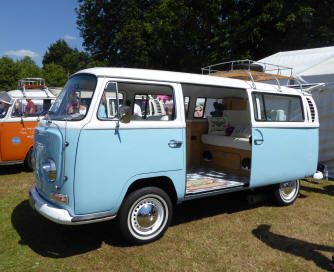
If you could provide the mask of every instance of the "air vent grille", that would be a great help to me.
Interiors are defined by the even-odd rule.
[[[306,98],[310,109],[312,123],[313,122],[315,121],[315,108],[312,102],[309,98]]]

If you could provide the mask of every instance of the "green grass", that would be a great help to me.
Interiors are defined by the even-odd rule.
[[[80,226],[64,226],[50,222],[31,210],[28,201],[28,192],[34,180],[33,174],[24,172],[20,166],[0,167],[0,271],[178,271],[325,271],[329,269],[328,263],[334,251],[334,181],[302,181],[300,195],[293,205],[281,208],[267,201],[252,206],[247,203],[245,193],[237,193],[187,202],[175,208],[172,224],[161,239],[153,243],[142,246],[129,246],[122,239],[116,223],[112,221]]]

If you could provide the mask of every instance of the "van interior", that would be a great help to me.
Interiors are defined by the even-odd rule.
[[[251,162],[251,126],[248,97],[246,90],[212,86],[204,86],[188,84],[182,84],[183,93],[185,98],[187,147],[187,174],[186,195],[200,194],[216,190],[224,190],[239,187],[244,187],[249,185]]]

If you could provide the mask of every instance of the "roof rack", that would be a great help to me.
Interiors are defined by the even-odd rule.
[[[42,78],[24,78],[18,81],[18,88],[22,90],[23,96],[26,97],[26,89],[42,89],[46,94],[48,98],[49,96],[49,94],[47,86],[45,83],[45,80]]]
[[[299,81],[292,76],[292,68],[266,63],[246,59],[244,60],[237,60],[228,62],[224,62],[211,65],[201,68],[202,74],[206,74],[215,76],[231,78],[244,80],[252,82],[252,87],[256,88],[255,82],[258,82],[271,80],[275,80],[278,86],[278,88],[281,92],[281,86],[280,79],[285,79],[291,81]]]
[[[20,88],[22,88],[22,86],[25,86],[26,89],[30,89],[41,88],[46,87],[45,80],[42,78],[24,78],[20,80],[19,79],[18,86]]]

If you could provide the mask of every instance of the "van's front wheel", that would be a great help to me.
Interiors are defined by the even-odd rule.
[[[282,206],[286,206],[290,205],[297,199],[299,191],[300,185],[300,181],[298,180],[293,180],[295,181],[284,182],[279,184],[275,186],[274,193],[275,199],[278,205]]]
[[[24,165],[25,167],[28,171],[32,171],[34,170],[33,167],[34,163],[33,159],[34,161],[33,152],[33,147],[31,147],[28,152],[24,161]]]
[[[172,219],[172,204],[170,199],[166,192],[159,188],[155,187],[145,187],[130,193],[125,199],[120,209],[119,216],[119,222],[122,233],[125,239],[132,243],[141,244],[151,242],[160,238],[167,229]]]

